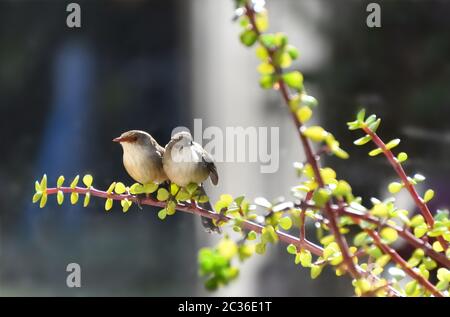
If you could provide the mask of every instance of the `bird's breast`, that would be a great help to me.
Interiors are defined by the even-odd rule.
[[[156,152],[154,153],[146,150],[142,150],[136,149],[131,148],[124,151],[123,160],[124,165],[126,170],[131,177],[136,181],[143,184],[153,182],[162,183],[166,178],[162,165],[161,159]]]

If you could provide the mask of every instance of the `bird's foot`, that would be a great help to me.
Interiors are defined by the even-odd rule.
[[[136,204],[140,210],[143,210],[142,203],[142,201],[146,198],[146,194],[137,194],[136,197]]]

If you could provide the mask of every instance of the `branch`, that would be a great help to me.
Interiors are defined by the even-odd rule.
[[[330,222],[330,228],[341,251],[343,256],[343,260],[352,277],[357,279],[361,277],[352,260],[345,237],[340,232],[337,223],[336,215],[331,210],[329,202],[326,202],[324,209],[325,213]],[[319,157],[313,154],[311,145],[308,139],[303,135],[302,130],[303,126],[296,115],[296,114],[290,111],[300,138],[308,163],[311,165],[314,172],[315,178],[320,188],[324,188],[324,183],[321,175],[318,161]],[[280,75],[284,74],[283,73],[282,69],[273,61],[275,52],[260,41],[260,44],[265,47],[269,55],[269,63],[275,68],[275,72],[279,75],[278,83],[281,94],[287,106],[289,107],[289,103],[291,99],[288,87]],[[255,13],[251,5],[247,3],[245,4],[246,14],[256,35],[260,38],[261,33],[256,23],[255,17]]]
[[[443,254],[434,251],[431,245],[425,241],[414,236],[410,231],[390,223],[383,223],[378,219],[368,214],[358,213],[360,212],[352,211],[347,208],[337,208],[336,210],[339,214],[349,216],[353,218],[357,218],[374,224],[380,227],[388,227],[393,229],[397,231],[399,235],[408,243],[416,248],[424,249],[424,252],[434,260],[440,263],[446,267],[446,268],[450,268],[450,260]]]
[[[410,182],[402,166],[395,157],[390,149],[388,149],[382,139],[366,125],[364,124],[362,128],[366,134],[370,136],[372,141],[381,149],[391,165],[395,171],[402,181],[407,190],[424,217],[429,227],[432,228],[434,224],[434,219],[430,210],[427,205],[419,195],[414,186]],[[444,248],[448,248],[447,242],[440,236],[436,238]]]
[[[48,195],[56,195],[60,191],[64,193],[76,193],[85,195],[89,193],[91,196],[119,201],[126,199],[140,205],[146,205],[163,208],[166,207],[166,202],[159,201],[149,196],[142,199],[138,198],[136,195],[128,194],[121,194],[109,193],[105,191],[99,190],[92,187],[87,188],[81,187],[59,187],[57,188],[47,188],[45,192]],[[304,238],[300,239],[286,233],[276,230],[279,240],[287,244],[292,244],[301,249],[305,249],[317,256],[323,256],[323,248]],[[227,222],[234,220],[234,218],[205,209],[193,204],[186,204],[178,203],[175,208],[177,210],[183,212],[205,217],[216,220],[216,221]],[[248,220],[244,220],[239,224],[245,229],[252,230],[258,233],[261,233],[264,226]],[[370,275],[375,281],[379,278],[364,270],[355,264],[355,268],[360,275]],[[397,290],[389,285],[387,285],[388,292],[392,295],[400,297],[401,295]]]
[[[397,265],[401,266],[402,268],[408,275],[419,283],[436,297],[444,297],[444,295],[435,288],[428,280],[411,268],[407,262],[393,249],[387,245],[382,242],[377,232],[369,229],[364,230],[371,236],[375,243],[384,253],[389,255]]]
[[[414,236],[410,231],[405,228],[400,227],[389,222],[383,222],[379,219],[371,215],[366,213],[362,213],[346,206],[347,205],[342,206],[332,205],[331,207],[333,211],[340,215],[348,216],[352,218],[363,220],[376,225],[381,228],[382,227],[388,227],[396,230],[400,237],[401,237],[408,243],[414,247],[417,248],[423,249],[426,254],[431,257],[435,261],[440,263],[447,268],[450,268],[450,261],[444,254],[436,252],[429,243],[425,241]],[[302,209],[321,209],[313,204],[311,204],[306,200],[299,203],[295,204],[295,207]],[[325,219],[321,219],[317,218],[318,221],[322,221],[327,225],[330,223]]]
[[[89,193],[92,196],[103,198],[108,198],[119,201],[127,199],[137,204],[166,208],[166,202],[159,201],[149,196],[141,199],[134,195],[128,194],[118,194],[110,193],[96,189],[92,187],[88,188],[78,187],[73,188],[69,187],[60,187],[58,188],[47,188],[46,191],[47,195],[57,194],[58,190],[64,193],[71,193],[75,192],[81,194],[85,194]],[[175,208],[179,211],[197,215],[224,222],[229,222],[234,218],[224,215],[202,208],[197,205],[189,204],[184,204],[178,203]],[[293,244],[299,248],[304,248],[317,256],[321,256],[324,250],[319,246],[307,240],[301,240],[291,235],[280,231],[276,231],[280,240],[288,244]],[[244,219],[241,224],[242,227],[248,230],[252,230],[258,233],[261,233],[264,226]]]

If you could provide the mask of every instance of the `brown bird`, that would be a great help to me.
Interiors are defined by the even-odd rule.
[[[190,133],[184,131],[175,134],[166,146],[162,161],[164,170],[170,181],[181,187],[184,187],[191,183],[195,183],[200,185],[209,177],[215,186],[218,182],[218,176],[217,169],[214,163],[212,156],[201,147],[198,143],[194,142]],[[202,223],[207,231],[220,233],[220,228],[215,225],[211,219],[202,216]],[[211,206],[208,202],[208,209],[211,210]],[[204,194],[205,194],[203,187],[200,187]]]
[[[120,143],[123,149],[123,163],[126,170],[131,177],[137,182],[144,184],[153,182],[158,184],[167,180],[167,177],[164,171],[162,163],[162,159],[164,152],[164,148],[160,146],[152,136],[144,131],[136,130],[132,130],[123,133],[120,137],[113,139],[114,142]]]

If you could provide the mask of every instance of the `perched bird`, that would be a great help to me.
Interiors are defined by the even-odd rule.
[[[191,183],[196,183],[200,185],[209,177],[215,186],[218,182],[218,173],[212,156],[201,147],[198,143],[194,142],[190,133],[183,131],[174,135],[166,146],[162,161],[164,170],[170,181],[181,187],[184,187]],[[202,216],[202,223],[207,231],[220,233],[220,228],[215,225],[211,219]],[[205,194],[203,187],[200,188]],[[210,203],[208,208],[211,209]]]
[[[151,135],[144,131],[136,130],[132,130],[123,133],[120,137],[113,139],[114,142],[120,143],[123,149],[123,163],[126,170],[131,177],[137,182],[144,184],[151,183],[149,182],[161,183],[167,180],[167,177],[164,171],[162,163],[162,159],[164,152],[164,148],[158,144],[154,138]]]

